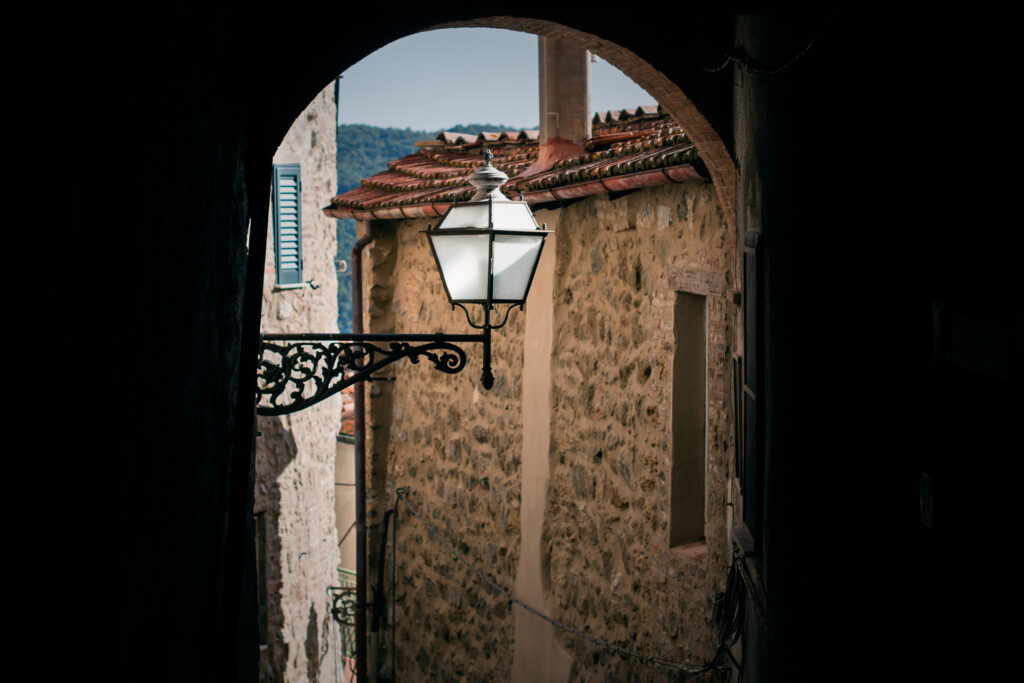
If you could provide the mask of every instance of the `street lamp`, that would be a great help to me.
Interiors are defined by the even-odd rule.
[[[540,256],[548,230],[540,228],[526,202],[509,200],[499,189],[509,177],[491,165],[492,154],[488,148],[485,152],[486,164],[471,175],[468,181],[478,190],[468,202],[452,204],[437,228],[426,232],[445,290],[453,309],[457,306],[463,310],[470,326],[484,331],[484,356],[481,382],[487,390],[494,386],[490,365],[490,331],[505,326],[510,311],[515,307],[523,308]],[[483,307],[483,324],[475,324],[465,304],[477,304]],[[500,305],[507,305],[502,323],[492,326],[490,316]]]
[[[422,357],[431,361],[437,370],[454,375],[466,366],[466,353],[458,344],[482,343],[484,356],[481,382],[487,390],[493,386],[491,367],[491,331],[505,326],[512,308],[523,308],[549,230],[539,228],[526,202],[509,200],[499,189],[509,177],[491,165],[492,153],[485,149],[485,164],[468,178],[477,191],[469,201],[453,204],[435,229],[428,227],[426,234],[451,305],[463,309],[470,326],[483,332],[479,334],[263,334],[257,377],[258,414],[279,415],[296,412],[321,401],[352,384],[366,380],[382,368],[405,357],[415,364]],[[474,322],[467,305],[480,305],[483,310],[481,323]],[[492,313],[501,318],[500,324],[491,324]],[[499,307],[506,306],[502,316]]]

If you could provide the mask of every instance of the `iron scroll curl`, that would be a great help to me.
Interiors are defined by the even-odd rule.
[[[264,335],[261,342],[257,374],[257,414],[271,416],[293,413],[320,402],[355,383],[372,379],[372,375],[391,363],[407,358],[416,365],[424,357],[439,371],[448,374],[457,374],[465,368],[467,361],[466,351],[455,343],[476,342],[485,343],[484,335],[326,335]]]

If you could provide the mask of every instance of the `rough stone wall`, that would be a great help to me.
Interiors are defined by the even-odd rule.
[[[732,254],[730,235],[712,185],[695,181],[641,190],[611,202],[606,196],[586,198],[559,211],[554,306],[550,467],[543,540],[544,582],[556,618],[605,639],[668,659],[702,663],[710,654],[710,596],[723,587],[728,560],[726,496],[731,447],[730,358],[736,308],[730,302]],[[512,590],[520,551],[522,314],[513,313],[510,324],[494,335],[495,388],[489,393],[479,387],[480,352],[474,348],[465,371],[457,376],[442,375],[423,362],[392,365],[395,381],[373,384],[370,417],[373,501],[369,522],[378,524],[394,497],[392,486],[409,486],[412,503],[476,568]],[[511,670],[514,630],[509,608],[426,532],[403,508],[398,538],[397,668],[400,677],[507,681]],[[676,290],[707,295],[708,353],[708,505],[705,543],[683,549],[669,547],[673,317]],[[424,236],[427,221],[375,222],[371,275],[365,283],[371,331],[466,331],[463,313],[450,311]],[[566,635],[561,645],[575,658],[571,680],[664,680],[666,670],[626,661]],[[371,533],[372,554],[379,544]]]
[[[480,344],[470,345],[466,370],[456,375],[441,374],[425,359],[414,365],[404,360],[389,367],[395,381],[372,383],[368,456],[371,460],[368,524],[379,525],[384,509],[394,501],[392,486],[408,486],[410,501],[426,519],[476,567],[505,587],[513,586],[519,552],[520,506],[522,318],[513,313],[507,327],[493,335],[492,362],[495,383],[488,392],[479,383],[482,360]],[[398,539],[397,647],[396,663],[400,680],[506,680],[512,664],[514,625],[507,604],[479,582],[402,506]],[[367,278],[369,331],[472,333],[461,310],[451,311],[424,234],[428,221],[375,222]],[[370,531],[371,557],[377,554],[379,535]],[[390,670],[390,651],[382,650],[383,671]]]
[[[260,681],[333,681],[335,655],[332,651],[330,609],[326,588],[337,584],[338,554],[334,504],[336,438],[340,425],[341,397],[335,397],[289,416],[259,418],[255,457],[256,476],[254,512],[265,516],[267,557],[268,636],[266,646],[260,649]],[[319,287],[277,288],[275,278],[272,214],[269,227],[263,297],[261,332],[337,332],[337,280],[333,260],[336,250],[335,222],[320,212],[321,199],[332,194],[336,185],[335,107],[332,85],[322,91],[296,120],[274,156],[274,164],[300,163],[302,178],[302,227],[303,277]]]
[[[711,594],[723,588],[728,562],[726,495],[732,436],[730,343],[734,333],[735,307],[728,303],[732,258],[727,226],[711,185],[696,180],[682,185],[663,185],[611,201],[604,195],[565,208],[561,217],[555,281],[554,355],[552,359],[552,425],[551,461],[544,540],[549,553],[548,576],[558,619],[603,639],[669,660],[703,664],[713,653],[710,630]],[[677,290],[707,295],[707,506],[704,544],[670,548],[674,303]],[[563,646],[575,656],[574,680],[665,680],[667,670],[618,656],[566,635]]]

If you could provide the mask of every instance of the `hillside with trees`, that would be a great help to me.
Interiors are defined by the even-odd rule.
[[[387,163],[414,152],[416,140],[434,140],[440,131],[432,131],[390,128],[384,128],[363,124],[347,124],[337,127],[337,160],[338,194],[346,192],[359,186],[361,180],[386,169]],[[339,329],[343,332],[351,332],[351,271],[339,274],[338,300],[339,306]],[[337,220],[338,249],[336,259],[347,264],[351,257],[351,250],[355,240],[355,221],[350,219]],[[506,126],[487,124],[459,124],[443,130],[461,133],[478,133],[482,131],[511,131],[519,129]]]

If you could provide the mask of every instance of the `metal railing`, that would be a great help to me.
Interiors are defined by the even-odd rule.
[[[355,680],[355,652],[356,648],[355,637],[356,574],[354,570],[338,568],[338,585],[327,588],[331,604],[331,643],[334,656],[335,683],[348,683]]]

